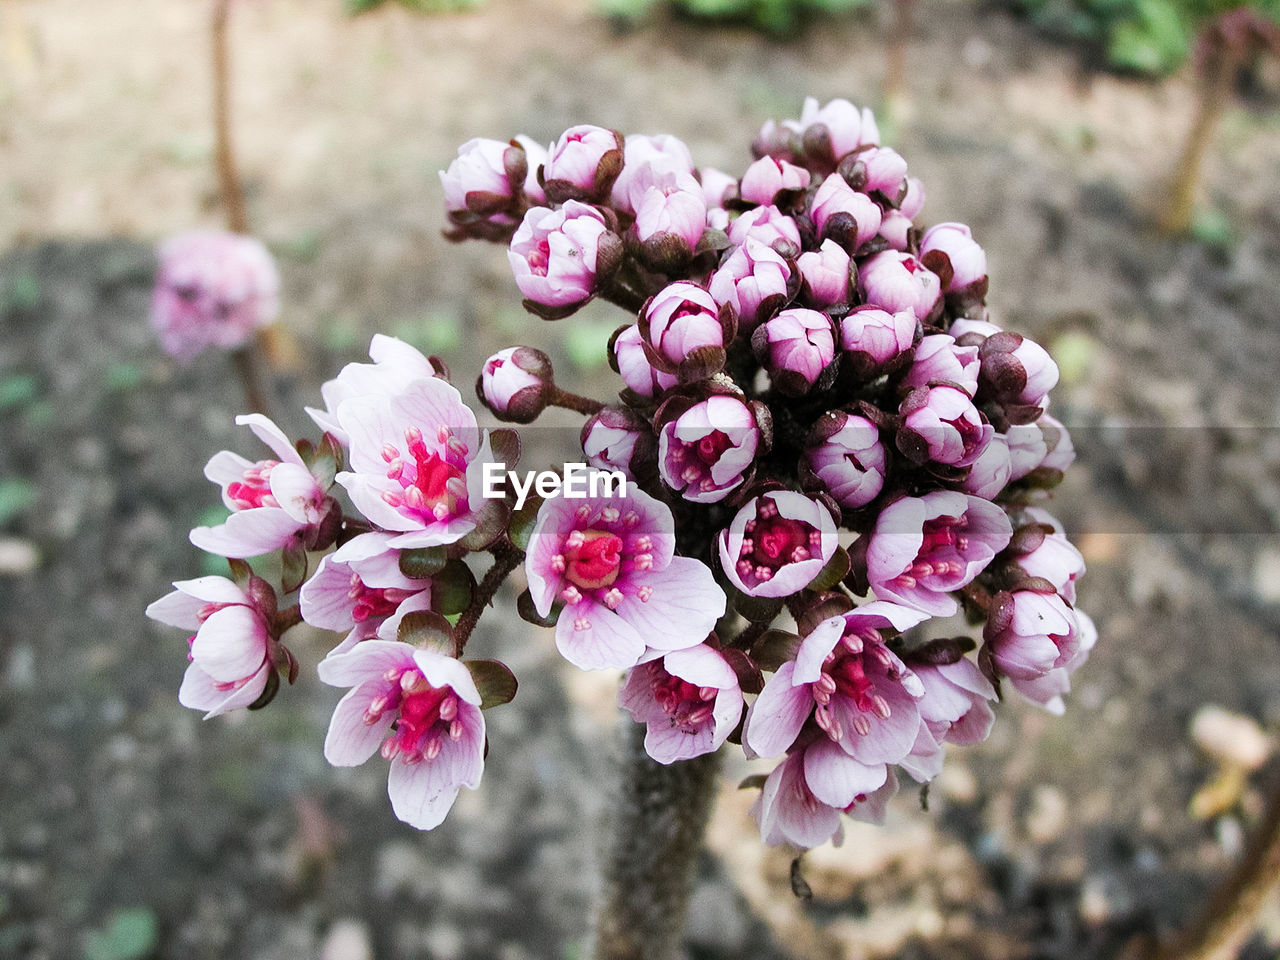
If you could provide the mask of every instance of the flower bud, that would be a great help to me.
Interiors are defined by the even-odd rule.
[[[816,160],[829,164],[833,170],[840,159],[862,146],[879,144],[879,133],[874,117],[868,108],[859,109],[845,99],[836,99],[819,108],[816,98],[806,98],[799,124],[807,155]]]
[[[809,391],[834,359],[834,339],[831,320],[825,313],[805,308],[790,308],[782,311],[758,327],[752,338],[753,348],[770,375],[771,381],[780,392],[789,396],[802,396]]]
[[[996,594],[996,607],[990,614],[983,633],[993,664],[1003,675],[1020,680],[1034,680],[1070,663],[1080,648],[1080,626],[1074,611],[1050,586],[1044,590],[1022,589]]]
[[[785,260],[773,248],[749,238],[746,243],[732,252],[721,266],[711,277],[709,289],[717,303],[732,305],[742,328],[749,330],[769,315],[786,301],[791,271]]]
[[[993,433],[977,458],[972,464],[960,487],[964,492],[989,500],[994,500],[1010,481],[1012,467],[1009,443],[1006,437],[999,433]]]
[[[703,192],[707,202],[708,209],[723,209],[725,204],[726,200],[736,195],[738,181],[731,175],[714,168],[705,167],[697,172]]]
[[[911,349],[920,325],[914,313],[908,310],[892,313],[874,306],[860,306],[840,321],[840,348],[850,356],[856,369],[868,373],[883,367]]]
[[[543,168],[543,184],[547,197],[553,202],[559,203],[569,199],[599,201],[607,197],[623,166],[623,139],[616,131],[586,124],[573,127],[563,133],[553,146]]]
[[[622,470],[629,479],[640,480],[647,475],[652,476],[652,464],[655,457],[655,440],[649,424],[628,409],[620,407],[604,407],[601,411],[589,418],[581,430],[580,439],[588,464],[603,470]]]
[[[635,215],[642,199],[649,187],[666,183],[681,175],[693,175],[694,167],[688,147],[679,139],[670,135],[651,136],[633,134],[626,136],[624,149],[625,161],[611,191],[611,206],[626,214]]]
[[[784,490],[768,492],[748,502],[736,515],[729,528],[721,532],[718,543],[722,569],[736,588],[749,596],[786,597],[803,589],[818,575],[834,553],[838,544],[835,524],[828,510],[819,503],[799,493]]]
[[[161,245],[152,306],[152,324],[166,353],[185,363],[207,347],[234,348],[246,342],[256,329],[272,322],[278,314],[280,280],[273,260],[263,244],[255,238],[223,231],[192,231],[174,236]]]
[[[943,223],[931,227],[924,235],[921,242],[921,259],[932,263],[935,259],[948,265],[950,272],[944,291],[948,293],[963,290],[987,277],[987,264],[985,252],[973,239],[970,227],[960,223]]]
[[[862,265],[859,274],[859,287],[866,302],[894,313],[904,310],[911,310],[915,316],[923,320],[929,317],[940,297],[940,279],[916,258],[908,254],[890,250],[875,255]]]
[[[619,242],[609,229],[602,214],[595,208],[569,199],[558,211],[538,206],[530,209],[512,239],[508,255],[518,288],[533,305],[555,309],[579,306],[594,295],[598,268],[604,266],[611,248],[616,248]]]
[[[477,395],[488,408],[501,419],[517,423],[529,423],[537,417],[545,408],[552,385],[552,369],[550,360],[544,352],[531,347],[519,346],[504,349],[486,360],[477,383]]]
[[[642,338],[653,350],[648,356],[656,368],[685,380],[703,379],[721,368],[724,361],[725,329],[720,317],[720,309],[709,292],[693,282],[679,281],[667,286],[645,304],[638,326]]]
[[[818,308],[828,307],[846,302],[849,297],[851,269],[851,257],[836,241],[824,240],[819,250],[802,253],[796,261],[802,280],[802,295],[809,305]]]
[[[1016,481],[1041,468],[1062,472],[1075,460],[1074,447],[1067,429],[1057,420],[1046,413],[1032,423],[1011,425],[1007,432],[1011,458],[1011,481]]]
[[[889,249],[900,251],[906,251],[910,245],[910,232],[913,226],[912,221],[898,210],[890,209],[883,213],[879,234],[888,245]]]
[[[742,199],[748,202],[764,206],[773,204],[778,193],[784,191],[802,191],[810,184],[810,171],[786,161],[765,156],[750,165],[742,177],[739,193]]]
[[[908,177],[906,183],[906,192],[898,207],[898,211],[909,219],[914,220],[922,210],[926,197],[925,191],[922,183],[918,178]]]
[[[801,247],[801,237],[794,219],[782,213],[775,206],[760,206],[744,212],[729,224],[728,235],[731,243],[741,246],[750,238],[779,250],[785,255],[797,253]]]
[[[878,194],[895,208],[907,189],[907,163],[894,149],[883,147],[871,147],[846,157],[840,168],[852,186],[868,194]]]
[[[866,194],[856,191],[838,174],[832,174],[823,181],[813,198],[809,214],[820,237],[834,239],[852,255],[877,234],[880,228],[882,216],[880,207]]]
[[[1010,420],[1015,423],[1025,423],[1035,419],[1044,403],[1048,392],[1057,382],[1059,375],[1057,366],[1044,348],[1033,341],[1018,334],[1005,331],[987,337],[979,349],[980,365],[980,381],[1005,407]],[[1016,414],[1010,407],[1031,408],[1024,414]]]
[[[914,388],[901,405],[900,412],[904,419],[897,436],[897,447],[909,458],[918,464],[928,462],[959,467],[968,466],[978,458],[994,433],[994,428],[985,422],[967,394],[957,388],[944,385]]]
[[[656,369],[646,353],[644,340],[637,324],[632,324],[615,335],[611,348],[615,368],[629,388],[641,397],[652,398],[679,383],[677,376]]]
[[[659,435],[658,467],[663,482],[686,499],[698,503],[713,503],[722,500],[742,483],[755,458],[760,441],[759,430],[752,410],[737,397],[716,395],[693,406],[663,427]]]
[[[977,393],[979,367],[978,348],[974,346],[958,346],[953,337],[943,334],[935,334],[923,338],[916,348],[911,366],[902,381],[903,385],[913,387],[924,386],[937,382],[946,382],[962,388],[971,398]]]
[[[877,428],[868,419],[841,411],[835,411],[819,421],[811,435],[804,457],[807,465],[829,493],[844,507],[854,509],[864,506],[875,498],[883,488],[887,462]]]
[[[637,237],[644,246],[649,260],[660,269],[665,266],[675,267],[689,258],[706,228],[707,222],[707,205],[699,183],[690,175],[682,175],[661,186],[651,186],[644,192],[636,211],[635,225]]]

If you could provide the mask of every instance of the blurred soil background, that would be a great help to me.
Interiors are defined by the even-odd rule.
[[[580,956],[615,748],[617,676],[581,674],[558,661],[550,635],[519,623],[508,602],[484,621],[475,643],[513,666],[522,684],[514,703],[489,715],[491,751],[482,788],[462,796],[443,827],[423,835],[395,821],[385,797],[385,764],[333,771],[319,750],[337,692],[305,673],[265,712],[204,722],[176,702],[185,638],[142,615],[173,581],[211,571],[185,536],[218,502],[200,470],[218,448],[259,456],[249,434],[232,426],[242,400],[227,360],[209,355],[180,370],[160,354],[147,323],[154,242],[174,231],[218,222],[208,105],[207,4],[193,0],[2,0],[0,89],[0,958],[92,960],[242,958],[568,960]],[[1270,760],[1238,791],[1204,792],[1221,768],[1190,736],[1191,719],[1208,704],[1243,715],[1268,747],[1280,728],[1280,334],[1280,114],[1275,83],[1227,114],[1207,163],[1199,238],[1162,239],[1150,222],[1195,104],[1188,75],[1154,83],[1086,72],[1076,52],[1047,43],[1024,23],[976,2],[921,0],[908,52],[907,96],[883,129],[928,188],[923,222],[966,221],[989,254],[993,320],[1048,344],[1064,373],[1052,411],[1072,428],[1081,457],[1052,502],[1089,562],[1079,599],[1101,636],[1061,719],[1009,700],[987,744],[952,751],[924,811],[911,788],[894,801],[885,828],[852,827],[843,847],[818,849],[803,861],[815,899],[796,901],[786,880],[790,856],[761,846],[730,767],[701,870],[688,937],[693,959],[1109,958],[1130,934],[1185,923],[1235,857],[1280,769]],[[275,415],[293,436],[315,432],[300,408],[380,330],[445,356],[465,394],[489,352],[522,341],[548,349],[562,381],[606,397],[616,386],[601,346],[622,317],[602,304],[554,327],[522,313],[500,249],[446,244],[437,175],[468,137],[528,134],[545,143],[578,121],[684,138],[698,163],[740,173],[763,120],[798,116],[804,96],[878,102],[890,9],[824,22],[786,46],[747,32],[657,19],[620,34],[584,0],[490,0],[474,14],[425,17],[391,6],[352,20],[331,0],[261,0],[233,11],[235,129],[254,227],[278,256],[298,362],[275,385]],[[535,435],[526,466],[566,453],[576,430],[568,418]],[[1280,905],[1270,904],[1246,957],[1272,957],[1280,944]],[[317,634],[294,646],[310,668],[334,640]]]

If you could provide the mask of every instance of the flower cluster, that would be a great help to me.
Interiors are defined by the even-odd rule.
[[[206,468],[231,512],[225,523],[192,531],[194,544],[230,559],[233,577],[179,582],[149,613],[195,633],[181,702],[214,713],[263,705],[298,668],[281,635],[301,619],[344,636],[318,667],[322,681],[351,689],[337,706],[324,750],[332,764],[359,764],[378,751],[390,762],[390,794],[397,817],[424,829],[440,823],[461,787],[478,785],[486,747],[483,710],[512,699],[517,682],[500,661],[464,659],[465,645],[508,574],[522,565],[529,586],[515,606],[526,621],[553,628],[557,650],[578,668],[626,671],[618,702],[646,731],[648,755],[666,765],[737,743],[749,757],[776,760],[754,807],[765,841],[810,848],[840,834],[842,816],[878,820],[903,774],[922,784],[940,772],[946,746],[985,739],[1003,688],[1056,712],[1095,639],[1092,623],[1074,607],[1083,560],[1041,502],[1075,456],[1066,429],[1046,411],[1058,371],[1044,348],[993,323],[986,310],[987,257],[964,224],[920,225],[925,192],[864,109],[808,100],[799,119],[764,125],[742,177],[696,166],[681,141],[577,125],[544,149],[529,139],[468,141],[442,178],[452,239],[503,242],[526,309],[557,321],[598,297],[631,313],[607,347],[621,390],[609,404],[562,390],[545,353],[521,345],[489,357],[475,382],[477,400],[501,420],[527,424],[552,405],[582,414],[581,457],[607,475],[603,484],[520,484],[512,472],[520,447],[513,430],[482,431],[440,362],[388,337],[374,337],[370,364],[352,363],[322,389],[323,408],[309,409],[324,438],[292,444],[265,416],[241,417],[273,454],[257,462],[223,451]],[[251,571],[245,559],[280,550],[281,592]],[[493,559],[479,582],[470,567],[482,553]]]

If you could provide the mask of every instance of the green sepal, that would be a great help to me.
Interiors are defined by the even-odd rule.
[[[267,671],[265,687],[257,699],[246,708],[253,711],[262,709],[272,701],[278,692],[280,683],[280,674],[274,670]]]
[[[489,438],[494,460],[505,464],[508,470],[513,470],[517,465],[521,456],[521,443],[518,433],[514,430],[506,428],[490,430]]]
[[[247,591],[253,574],[252,569],[248,562],[242,559],[228,558],[227,562],[230,569],[231,578],[242,591]]]
[[[756,641],[751,650],[751,658],[758,668],[772,672],[776,671],[781,665],[795,659],[801,644],[801,638],[793,633],[780,630],[769,630]]]
[[[558,604],[554,605],[549,615],[545,618],[539,614],[535,606],[530,592],[526,589],[519,596],[517,600],[517,612],[522,619],[536,626],[549,627],[556,626],[562,605]]]
[[[305,548],[300,542],[294,541],[283,547],[281,558],[281,584],[284,593],[291,593],[299,588],[306,580],[308,571],[308,560]]]
[[[451,546],[453,552],[457,555],[461,552],[478,552],[488,549],[502,534],[506,528],[509,512],[506,502],[501,500],[486,500],[475,513],[476,525]]]
[[[508,527],[508,539],[516,548],[527,552],[532,531],[536,522],[538,511],[544,502],[542,497],[534,495],[528,498],[522,508],[512,512]]]
[[[434,650],[448,656],[453,656],[454,649],[453,636],[453,627],[445,617],[432,611],[415,611],[405,615],[401,621],[397,633],[397,640],[424,649]]]
[[[509,668],[498,660],[481,659],[463,662],[469,671],[481,697],[480,709],[484,710],[510,702],[516,694],[518,686],[517,679]]]
[[[399,568],[402,574],[411,579],[428,579],[441,571],[448,560],[447,550],[443,545],[402,550],[399,557]]]
[[[784,605],[783,598],[753,597],[733,589],[732,594],[734,607],[740,615],[753,622],[770,622],[780,613]]]
[[[469,567],[459,559],[451,559],[432,580],[431,593],[432,608],[437,612],[447,616],[461,613],[470,605],[476,584],[476,580]]]
[[[837,547],[824,567],[808,585],[807,589],[820,593],[834,588],[850,572],[851,562],[848,553],[841,547]]]

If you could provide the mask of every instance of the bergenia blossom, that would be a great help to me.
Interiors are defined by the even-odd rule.
[[[229,579],[218,576],[206,576],[191,580],[174,582],[174,591],[150,604],[146,611],[147,616],[165,624],[196,632],[190,639],[189,663],[179,691],[179,702],[186,707],[204,711],[210,717],[252,705],[263,694],[273,667],[271,657],[272,638],[267,616],[250,595]]]
[[[473,412],[463,403],[457,390],[441,379],[417,380],[395,397],[363,396],[344,401],[338,409],[339,423],[350,439],[349,470],[336,475],[361,513],[383,529],[401,533],[390,544],[398,548],[427,547],[453,543],[477,526],[475,513],[482,506],[483,464],[492,461],[487,430],[481,436]]]
[[[785,597],[800,591],[812,581],[831,558],[837,546],[835,523],[827,509],[819,503],[795,491],[771,491],[756,498],[744,505],[718,539],[719,558],[725,574],[737,589],[750,596]]]
[[[742,715],[744,701],[737,676],[721,654],[705,643],[685,649],[668,652],[664,656],[641,663],[633,668],[619,693],[619,702],[636,722],[647,724],[645,748],[650,757],[664,764],[696,757],[718,749],[737,725]]]
[[[190,531],[191,542],[202,550],[229,558],[249,558],[296,544],[314,549],[321,526],[336,508],[323,484],[311,473],[287,437],[271,420],[260,414],[238,415],[236,424],[249,426],[255,435],[270,448],[277,458],[252,462],[230,451],[222,451],[212,457],[204,469],[206,477],[221,487],[223,503],[233,512],[224,523],[216,526],[199,526]]]
[[[583,669],[628,668],[638,663],[648,649],[671,651],[701,644],[725,610],[726,600],[708,568],[696,559],[674,555],[675,541],[674,522],[670,509],[629,483],[624,495],[550,499],[541,506],[531,535],[525,566],[531,596],[539,615],[548,616],[556,604],[562,604],[556,628],[556,644],[564,658]]]
[[[374,363],[353,362],[344,366],[337,376],[322,385],[321,395],[326,407],[322,409],[307,407],[307,412],[322,430],[333,434],[345,445],[348,439],[337,418],[337,410],[342,402],[353,397],[381,396],[390,397],[402,392],[416,380],[434,378],[438,371],[431,361],[415,348],[401,340],[381,334],[375,334],[372,338],[368,354]]]
[[[351,689],[336,706],[323,747],[326,759],[335,766],[359,766],[377,752],[390,762],[388,791],[396,817],[420,830],[432,829],[444,819],[462,787],[477,788],[483,769],[486,724],[480,709],[481,698],[468,669],[457,660],[437,652],[397,642],[374,639],[359,644],[346,653],[324,659],[317,668],[322,682]]]
[[[698,503],[713,503],[722,500],[741,484],[755,459],[760,441],[759,430],[751,409],[736,397],[714,396],[692,407],[663,427],[659,437],[658,469],[665,484],[688,500]]]

